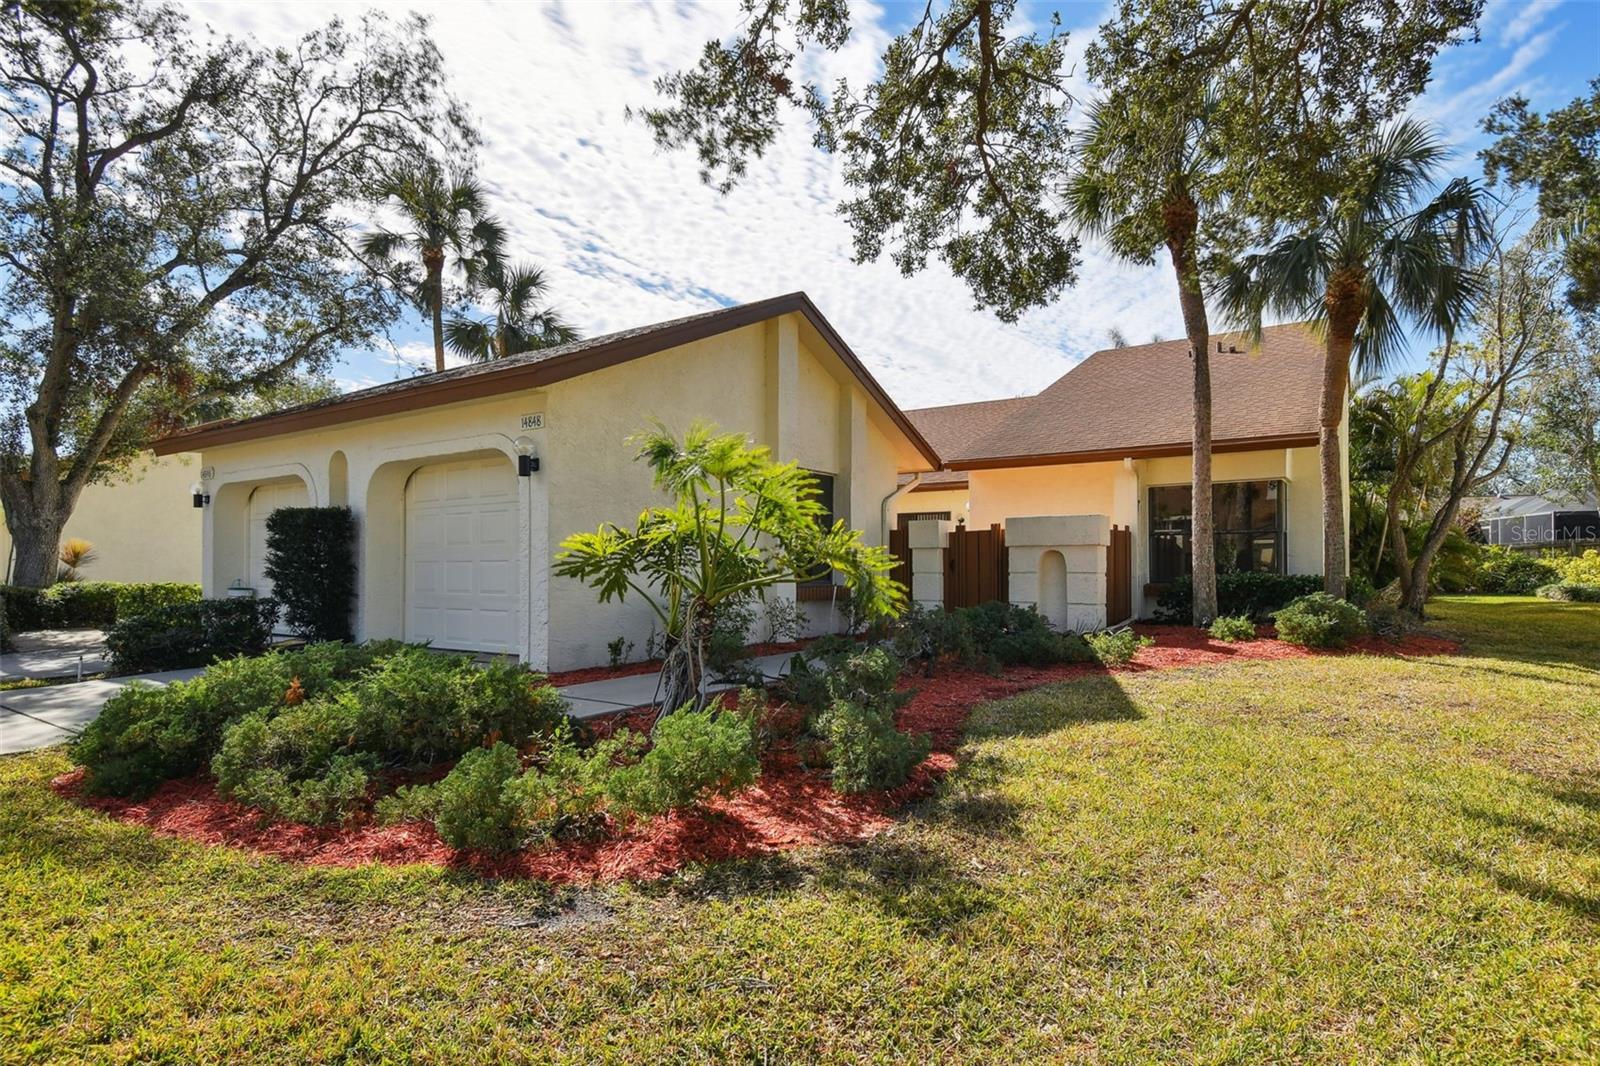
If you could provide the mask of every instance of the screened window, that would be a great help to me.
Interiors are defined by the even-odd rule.
[[[831,474],[809,471],[816,484],[816,501],[820,504],[823,513],[817,519],[819,525],[824,529],[831,529],[836,520],[835,511],[835,477]],[[832,570],[825,570],[820,574],[807,579],[801,584],[826,586],[832,583]]]
[[[1276,480],[1213,484],[1216,565],[1218,572],[1259,571],[1282,572],[1284,564],[1283,531],[1283,482]],[[1191,567],[1192,491],[1189,485],[1150,488],[1150,581],[1163,584],[1189,574]]]

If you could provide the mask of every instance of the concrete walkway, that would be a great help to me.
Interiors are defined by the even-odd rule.
[[[19,753],[70,741],[99,714],[107,700],[135,681],[159,685],[198,676],[204,668],[190,669],[120,678],[64,683],[46,687],[0,691],[0,755]],[[569,702],[569,714],[575,719],[585,719],[651,704],[656,694],[657,676],[654,672],[566,686],[557,690]],[[793,652],[751,658],[749,665],[760,670],[770,682],[786,674]],[[711,682],[705,687],[708,694],[739,688],[737,683]],[[60,653],[69,654],[75,671],[77,653],[69,649]]]
[[[567,686],[557,690],[569,703],[569,715],[576,719],[584,719],[651,704],[657,695],[658,673],[652,672]],[[747,661],[749,665],[760,670],[769,681],[776,680],[787,673],[793,652],[756,657]],[[741,685],[725,682],[712,682],[704,686],[707,694],[735,689]]]
[[[0,755],[24,752],[72,740],[98,714],[106,702],[119,691],[135,682],[161,685],[198,676],[203,669],[193,668],[153,674],[61,684],[45,687],[0,691]]]
[[[52,679],[78,676],[80,664],[84,675],[102,673],[109,669],[103,631],[96,629],[17,632],[13,636],[14,651],[0,654],[0,680],[14,678]]]

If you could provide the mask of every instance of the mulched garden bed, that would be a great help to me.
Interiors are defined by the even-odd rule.
[[[1043,668],[1013,667],[1000,676],[944,667],[930,680],[909,669],[900,686],[918,691],[897,716],[901,729],[932,734],[933,751],[905,785],[887,792],[845,796],[833,792],[824,773],[803,767],[791,751],[780,746],[765,757],[761,780],[736,796],[715,799],[704,807],[617,829],[608,839],[554,843],[499,857],[460,852],[442,842],[430,824],[383,826],[370,823],[327,828],[269,821],[259,811],[220,797],[208,776],[167,782],[145,801],[85,796],[81,791],[81,770],[62,775],[52,783],[58,793],[126,823],[145,826],[158,835],[229,845],[290,861],[346,867],[375,861],[395,865],[417,863],[469,869],[487,877],[533,877],[557,884],[653,879],[691,864],[864,839],[891,825],[896,811],[931,791],[936,781],[956,766],[954,751],[972,706],[1043,685],[1105,671],[1096,664],[1075,663]],[[1368,637],[1339,652],[1315,652],[1266,637],[1236,645],[1214,641],[1199,629],[1171,626],[1138,626],[1138,631],[1157,640],[1122,671],[1139,672],[1240,661],[1293,659],[1312,655],[1364,653],[1413,657],[1452,654],[1460,649],[1453,641],[1416,634],[1395,643]],[[639,712],[625,712],[590,724],[602,732],[639,721]]]

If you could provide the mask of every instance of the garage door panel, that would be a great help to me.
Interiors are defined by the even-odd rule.
[[[515,648],[517,507],[518,483],[508,461],[496,459],[433,465],[416,471],[407,492],[407,639],[459,650],[509,652]]]

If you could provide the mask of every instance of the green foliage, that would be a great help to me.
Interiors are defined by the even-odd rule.
[[[1256,639],[1256,624],[1247,616],[1231,616],[1223,615],[1214,620],[1208,631],[1212,638],[1227,642],[1242,642]]]
[[[526,265],[511,265],[499,254],[467,261],[467,285],[476,305],[491,308],[494,315],[482,318],[457,312],[445,321],[443,335],[447,347],[471,361],[486,361],[575,341],[580,335],[555,308],[535,306],[549,287],[542,270]]]
[[[1482,551],[1473,584],[1475,590],[1483,593],[1513,595],[1532,595],[1542,586],[1552,583],[1563,577],[1556,567],[1532,554],[1499,545],[1488,545]]]
[[[1232,572],[1218,575],[1218,609],[1221,614],[1247,617],[1257,621],[1268,621],[1275,611],[1296,598],[1322,590],[1323,582],[1320,575],[1255,572]],[[1158,597],[1155,617],[1160,621],[1178,624],[1186,624],[1192,616],[1192,585],[1186,575],[1170,583]]]
[[[44,589],[11,586],[3,589],[7,622],[14,631],[26,631],[71,628],[107,628],[122,619],[131,618],[161,607],[195,602],[201,599],[200,585],[187,583],[133,583],[84,581],[57,584]]]
[[[541,677],[513,664],[477,665],[464,656],[443,655],[410,645],[383,659],[351,688],[350,697],[360,705],[362,745],[393,765],[429,765],[483,744],[503,740],[518,744],[550,733],[565,719],[563,699]]]
[[[270,599],[241,598],[174,603],[119,621],[107,631],[106,642],[114,674],[136,674],[206,665],[218,658],[236,655],[258,655],[266,650],[277,616],[277,601]]]
[[[1561,581],[1565,583],[1587,585],[1600,585],[1600,550],[1588,549],[1582,555],[1574,556],[1551,553],[1545,555],[1543,561],[1556,571]]]
[[[291,705],[290,701],[317,697],[369,667],[376,657],[392,652],[393,644],[377,643],[359,646],[334,644],[314,645],[297,652],[279,652],[252,658],[242,657],[218,662],[199,678],[158,688],[140,684],[127,687],[106,703],[99,716],[87,726],[72,749],[73,760],[86,769],[85,787],[92,793],[142,797],[164,780],[193,774],[209,764],[220,746],[224,728],[232,721],[256,712],[270,714]]]
[[[729,794],[752,783],[760,774],[753,719],[737,712],[684,708],[661,719],[655,727],[652,747],[636,763],[615,769],[607,783],[607,794],[617,810],[648,817],[696,804],[710,796]]]
[[[0,373],[13,404],[8,431],[51,475],[24,480],[16,462],[4,467],[9,518],[60,529],[84,485],[123,471],[155,435],[183,426],[217,398],[270,389],[299,372],[323,370],[342,352],[369,345],[401,314],[403,304],[350,254],[374,203],[373,176],[385,164],[443,142],[457,156],[476,138],[443,83],[442,59],[422,20],[369,14],[328,22],[281,47],[263,47],[245,37],[198,33],[184,12],[166,4],[18,6],[0,34],[0,101],[15,120],[6,145],[18,164],[0,176],[0,239],[11,258],[0,289],[8,320],[29,325],[6,342]],[[17,557],[22,583],[42,584],[55,574],[56,544],[47,536]],[[32,407],[50,430],[30,435],[19,413]]]
[[[1485,132],[1500,138],[1480,153],[1491,183],[1504,176],[1511,188],[1535,187],[1541,221],[1564,241],[1564,266],[1571,283],[1567,295],[1572,307],[1589,312],[1600,306],[1600,77],[1590,82],[1590,94],[1542,116],[1529,110],[1528,100],[1519,94],[1500,102],[1482,123]]]
[[[294,632],[312,641],[350,640],[352,636],[350,620],[356,594],[355,543],[356,523],[349,507],[287,507],[274,510],[267,518],[267,552],[264,571],[273,584],[274,597],[282,606],[285,621]]]
[[[1548,584],[1539,588],[1536,594],[1544,598],[1558,601],[1586,603],[1600,603],[1600,583],[1588,584],[1566,581]]]
[[[522,808],[518,790],[512,786],[521,774],[521,763],[516,748],[502,742],[487,748],[479,748],[466,753],[448,775],[433,787],[434,823],[442,839],[455,848],[494,851],[510,850],[519,844],[524,831]]]
[[[836,700],[821,716],[815,729],[825,743],[832,768],[832,785],[840,793],[853,793],[897,787],[907,780],[911,772],[928,754],[931,744],[926,734],[904,734],[895,728],[892,712],[880,705],[865,705],[845,699]]]
[[[1085,639],[1095,658],[1105,666],[1125,665],[1131,661],[1140,649],[1155,644],[1154,638],[1136,635],[1130,628],[1121,630],[1087,634]]]
[[[1366,620],[1362,611],[1347,601],[1318,592],[1297,599],[1275,614],[1275,622],[1279,638],[1288,642],[1309,647],[1337,647],[1367,632]]]
[[[403,767],[431,765],[506,739],[518,744],[554,733],[564,721],[560,696],[522,668],[505,665],[480,667],[463,657],[443,656],[407,645],[384,656],[348,684],[285,708],[263,708],[228,727],[212,766],[220,791],[280,816],[294,818],[310,809],[299,799],[306,788],[319,798],[325,786],[301,784],[322,781],[332,773],[348,780],[350,767]],[[322,808],[323,820],[352,812]],[[363,794],[341,791],[359,805]]]
[[[1014,665],[1047,665],[1064,662],[1087,661],[1093,657],[1080,634],[1058,633],[1050,629],[1048,622],[1034,608],[993,601],[949,612],[918,608],[905,615],[893,636],[896,653],[905,661],[920,660],[931,664],[948,657],[967,667]]]
[[[842,519],[825,528],[815,478],[792,463],[776,463],[766,447],[755,447],[739,434],[722,434],[698,421],[679,440],[662,426],[634,437],[638,459],[650,465],[656,487],[672,498],[672,506],[647,508],[633,529],[606,523],[594,532],[568,536],[555,562],[554,573],[590,584],[603,602],[635,596],[644,600],[656,616],[667,641],[663,675],[663,706],[700,705],[704,699],[701,673],[706,659],[706,641],[715,629],[717,617],[774,585],[838,571],[872,617],[893,617],[904,605],[903,589],[888,576],[895,562],[884,547],[868,546]]]

